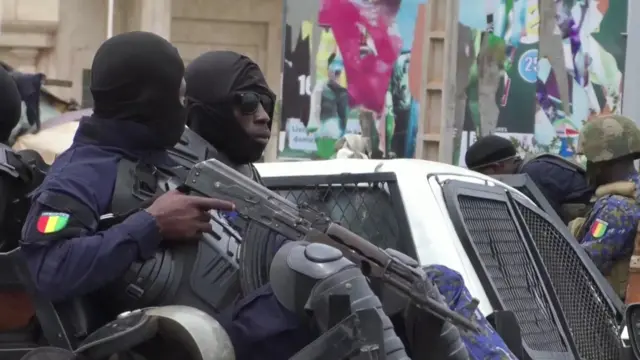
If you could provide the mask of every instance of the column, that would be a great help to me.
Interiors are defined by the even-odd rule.
[[[636,100],[637,95],[640,91],[640,68],[630,64],[637,64],[640,59],[640,48],[636,46],[632,46],[633,43],[639,41],[640,37],[640,24],[635,21],[635,16],[640,15],[640,3],[629,1],[628,5],[627,24],[627,33],[620,36],[626,36],[627,41],[626,54],[626,67],[624,72],[622,108],[622,114],[632,118],[636,123],[640,125],[640,102]]]
[[[26,73],[33,73],[37,72],[36,65],[36,58],[39,52],[38,48],[15,48],[11,50],[10,49],[9,53],[13,61],[9,63],[17,70]]]
[[[171,29],[172,11],[171,0],[141,0],[141,23],[140,30],[145,31],[152,32],[163,37],[168,40],[170,40]]]

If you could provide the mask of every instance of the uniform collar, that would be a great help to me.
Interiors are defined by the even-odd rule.
[[[169,165],[173,164],[166,149],[158,145],[157,141],[149,128],[144,124],[128,120],[107,120],[98,118],[94,116],[90,116],[81,119],[73,141],[74,144],[78,144],[93,145],[106,148],[124,155],[130,157],[155,164],[164,164]]]

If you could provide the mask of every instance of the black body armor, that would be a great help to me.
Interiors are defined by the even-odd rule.
[[[196,244],[188,244],[159,249],[153,258],[132,264],[123,277],[104,289],[108,295],[108,304],[103,304],[115,314],[124,311],[159,305],[185,305],[195,307],[214,316],[241,296],[239,276],[239,259],[242,236],[220,213],[214,213],[212,223],[214,234],[204,234],[204,239]],[[191,167],[201,161],[214,157],[222,161],[226,160],[220,153],[197,134],[187,128],[179,144],[170,152],[172,157],[180,166],[172,168],[158,168],[125,159],[120,161],[111,206],[111,215],[102,217],[102,221],[108,223],[110,218],[126,217],[130,212],[138,210],[142,203],[178,186],[182,183]],[[256,180],[261,181],[253,165],[246,165],[236,170]]]
[[[594,188],[587,187],[572,189],[572,191],[566,195],[564,202],[560,204],[559,208],[555,209],[562,220],[567,224],[572,220],[576,218],[585,216],[591,208],[590,200],[594,193]],[[586,170],[580,165],[557,155],[544,153],[526,157],[521,163],[518,169],[518,173],[522,173],[522,169],[530,162],[535,160],[550,163],[556,165],[573,172],[582,177],[585,178],[584,183],[587,184],[586,175]]]
[[[583,167],[576,163],[566,159],[558,155],[547,153],[542,153],[534,155],[525,157],[518,168],[518,172],[520,173],[525,165],[532,161],[537,160],[547,161],[558,165],[569,170],[571,170],[586,176],[586,171]]]
[[[28,195],[42,183],[48,168],[41,156],[33,150],[25,150],[16,152],[6,145],[0,143],[0,175],[3,181],[2,194],[0,194],[0,201],[4,202],[0,216],[0,231],[3,235],[0,244],[0,251],[6,252],[18,247],[22,227],[30,206]]]

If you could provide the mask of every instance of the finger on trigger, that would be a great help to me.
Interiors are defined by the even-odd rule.
[[[205,223],[200,223],[198,227],[199,232],[204,233],[209,233],[209,234],[213,233],[213,227],[207,222]]]
[[[235,209],[235,205],[231,202],[223,200],[210,198],[198,198],[195,201],[197,206],[207,210],[211,210],[232,211]]]
[[[209,212],[203,211],[198,215],[197,220],[200,222],[204,223],[208,223],[212,218]]]
[[[170,194],[183,195],[182,193],[175,189],[172,189],[168,191],[165,194],[165,195]]]

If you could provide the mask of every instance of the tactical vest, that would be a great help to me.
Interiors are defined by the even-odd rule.
[[[37,188],[42,182],[48,169],[42,158],[37,152],[30,150],[25,150],[16,152],[6,145],[0,143],[0,174],[3,178],[4,184],[9,187],[1,190],[7,192],[0,197],[6,202],[2,219],[0,219],[0,233],[2,233],[2,240],[0,243],[0,251],[8,251],[17,247],[21,236],[21,230],[30,206],[30,202],[27,195]]]
[[[215,235],[205,234],[203,240],[196,244],[176,245],[158,250],[153,258],[132,264],[122,278],[103,289],[109,303],[105,305],[114,313],[151,306],[166,305],[185,305],[195,307],[214,316],[229,305],[241,295],[239,276],[239,255],[241,238],[238,232],[218,213],[213,213],[214,217],[212,224]],[[219,155],[213,147],[191,130],[187,130],[178,145],[170,152],[173,159],[181,165],[176,168],[159,168],[124,159],[119,163],[116,183],[110,209],[113,214],[126,214],[139,209],[141,203],[178,186],[183,182],[190,168],[197,163]],[[247,165],[240,171],[251,176],[257,176],[257,172],[253,166]]]
[[[615,262],[610,273],[606,277],[618,295],[628,303],[636,302],[640,301],[640,227],[636,232],[632,255],[624,257]],[[635,204],[637,201],[635,183],[628,181],[622,181],[603,185],[597,188],[594,196],[594,200],[607,196],[616,195],[622,196],[630,202]],[[594,214],[590,211],[586,216],[577,218],[570,223],[569,227],[574,237],[579,240],[584,237],[594,219],[592,218]]]
[[[561,204],[558,215],[567,223],[574,219],[585,216],[591,210],[591,204],[584,199],[586,195],[584,189],[576,189],[573,193],[569,193],[566,197],[567,201]],[[574,162],[554,154],[543,153],[541,154],[527,154],[519,166],[518,170],[519,174],[527,163],[536,160],[540,160],[552,163],[574,172],[586,178],[586,170],[580,165]]]

